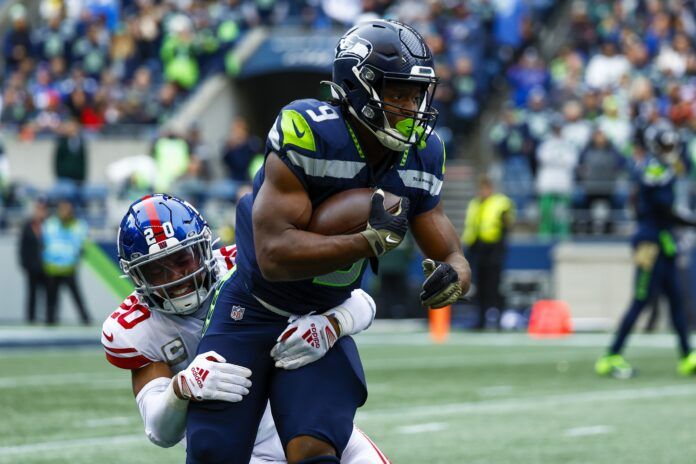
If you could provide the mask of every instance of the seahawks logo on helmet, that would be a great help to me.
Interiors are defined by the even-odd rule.
[[[372,50],[372,44],[368,41],[356,35],[350,35],[344,37],[339,41],[336,52],[336,59],[349,57],[358,59],[360,64],[369,57]]]

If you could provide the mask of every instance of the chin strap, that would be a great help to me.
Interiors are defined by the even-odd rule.
[[[345,90],[337,84],[331,81],[321,81],[321,83],[329,86],[332,92],[332,96],[345,103],[348,110],[357,120],[375,136],[382,145],[390,150],[398,152],[402,152],[409,148],[410,144],[406,143],[395,138],[389,131],[394,131],[402,135],[398,129],[391,128],[387,130],[380,131],[376,131],[372,128],[360,118],[354,108],[349,104]]]

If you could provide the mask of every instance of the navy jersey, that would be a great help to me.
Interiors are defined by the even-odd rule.
[[[368,164],[353,131],[337,106],[311,99],[295,101],[283,108],[267,138],[266,153],[275,152],[302,183],[314,207],[329,197],[343,190],[368,187],[377,187],[410,200],[409,219],[432,209],[439,203],[444,174],[445,152],[442,142],[437,134],[433,134],[421,150],[413,147],[403,153],[395,153],[391,166],[380,173],[374,173]],[[350,292],[358,287],[366,267],[366,260],[360,260],[347,268],[311,279],[289,282],[270,282],[264,279],[256,262],[251,215],[251,199],[240,202],[237,213],[236,241],[238,245],[238,269],[249,291],[256,297],[273,306],[295,314],[303,314],[313,311],[322,311],[338,305],[350,296]],[[264,180],[263,167],[254,178],[253,198],[257,195]]]
[[[666,232],[670,237],[676,224],[670,212],[674,209],[675,196],[674,187],[676,179],[676,172],[672,167],[660,162],[656,157],[649,157],[636,167],[636,179],[638,186],[638,194],[636,207],[637,219],[637,228],[633,243],[644,241],[661,242],[660,233],[664,237]]]

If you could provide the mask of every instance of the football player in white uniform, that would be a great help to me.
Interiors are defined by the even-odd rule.
[[[234,271],[236,246],[213,250],[210,230],[200,214],[189,203],[170,196],[157,194],[144,197],[132,204],[121,222],[117,244],[122,268],[135,284],[135,291],[104,321],[101,339],[108,361],[116,367],[131,370],[133,391],[150,440],[158,446],[169,447],[181,442],[185,434],[186,413],[189,401],[219,400],[233,402],[242,401],[253,379],[253,373],[247,368],[227,363],[223,357],[212,351],[195,356],[209,308],[214,308],[217,292]],[[343,304],[320,315],[312,314],[292,320],[269,355],[275,359],[276,366],[287,369],[297,369],[323,356],[339,337],[357,333],[368,328],[375,316],[374,300],[362,290],[355,290]],[[251,463],[284,463],[286,458],[268,405],[257,432]],[[355,428],[342,457],[341,463],[359,464],[388,463],[387,459],[374,443],[359,429]],[[230,318],[243,318],[244,308],[232,307]]]

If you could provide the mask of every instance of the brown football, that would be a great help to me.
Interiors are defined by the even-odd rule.
[[[314,209],[307,231],[327,235],[346,235],[360,232],[365,230],[370,213],[371,197],[374,190],[369,188],[357,188],[340,192],[328,198]],[[385,191],[384,205],[387,211],[393,214],[399,209],[400,197]]]

